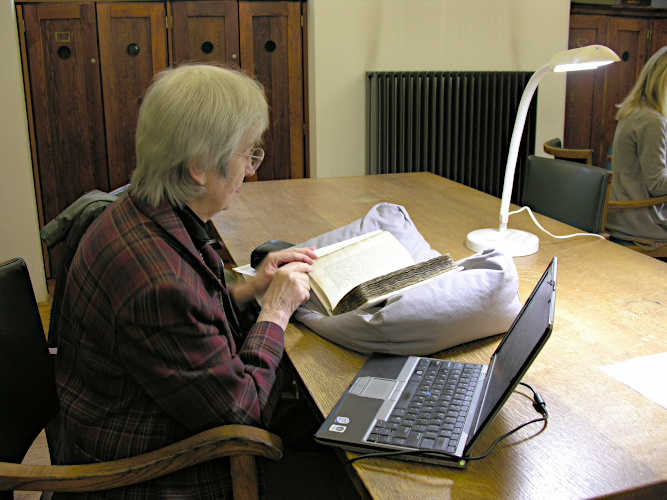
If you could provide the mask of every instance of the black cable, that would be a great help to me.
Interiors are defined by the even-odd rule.
[[[547,422],[549,416],[546,408],[546,404],[541,395],[528,384],[521,382],[519,383],[531,390],[533,394],[533,406],[537,412],[543,416],[526,422],[517,427],[496,439],[484,453],[478,456],[465,458],[457,457],[448,453],[420,450],[405,450],[381,452],[375,452],[357,456],[344,462],[343,466],[349,465],[359,460],[370,458],[392,457],[402,455],[418,455],[425,454],[430,457],[436,458],[439,457],[455,459],[462,461],[461,465],[465,465],[465,462],[469,461],[480,460],[488,456],[498,443],[525,427],[532,424],[542,422]]]
[[[533,387],[526,383],[520,381],[520,384],[526,387],[532,391],[533,395],[533,406],[538,413],[542,414],[545,421],[548,417],[548,413],[546,409],[546,404],[541,395],[533,389]]]
[[[546,404],[540,394],[535,391],[530,385],[520,382],[520,384],[530,389],[533,394],[533,406],[537,412],[541,414],[541,418],[534,419],[524,423],[496,439],[483,454],[475,457],[470,457],[466,459],[468,461],[479,460],[488,456],[498,443],[525,427],[534,423],[545,422],[548,420],[548,412],[546,409]]]

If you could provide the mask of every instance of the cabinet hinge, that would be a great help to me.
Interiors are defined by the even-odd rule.
[[[302,14],[300,17],[301,28],[305,27],[304,26],[304,18]]]
[[[647,38],[649,41],[652,37],[652,30],[650,27],[647,31]]]
[[[165,20],[166,24],[166,29],[171,29],[173,24],[173,18],[170,16],[166,16]]]

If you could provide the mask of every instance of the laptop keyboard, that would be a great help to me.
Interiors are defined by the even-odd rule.
[[[378,420],[366,441],[451,453],[455,452],[472,400],[481,373],[482,365],[427,359],[420,359],[393,410],[387,420]]]

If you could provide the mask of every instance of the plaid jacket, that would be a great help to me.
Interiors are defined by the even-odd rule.
[[[82,240],[71,266],[63,303],[56,371],[61,410],[52,428],[56,437],[52,463],[71,464],[122,459],[159,448],[211,427],[232,422],[266,427],[279,394],[279,365],[283,351],[283,330],[274,323],[255,323],[248,333],[240,332],[234,309],[220,275],[221,263],[209,245],[199,254],[175,210],[166,203],[154,209],[129,195],[122,196],[96,219]],[[202,464],[135,486],[87,495],[87,498],[231,498],[229,462],[223,459]]]

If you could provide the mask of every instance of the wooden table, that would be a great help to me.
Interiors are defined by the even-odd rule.
[[[539,424],[527,427],[501,444],[486,459],[472,463],[464,470],[386,459],[357,461],[353,467],[364,493],[373,498],[585,498],[622,493],[641,488],[652,497],[667,498],[667,410],[602,372],[599,367],[667,350],[667,264],[591,236],[558,241],[538,231],[525,212],[510,217],[510,228],[529,230],[541,238],[539,253],[516,259],[522,299],[526,298],[553,256],[558,256],[558,287],[553,335],[524,378],[544,396],[551,417],[543,433]],[[472,255],[463,243],[469,230],[496,226],[499,199],[428,173],[416,173],[340,178],[275,181],[244,184],[231,209],[216,216],[213,223],[236,264],[248,264],[251,250],[259,243],[273,238],[297,243],[361,218],[375,203],[388,202],[404,205],[417,227],[434,249],[458,259]],[[328,415],[367,357],[322,339],[301,324],[289,325],[285,339],[286,353],[323,416]],[[492,440],[523,422],[538,416],[521,388],[510,398],[476,450],[484,450]],[[457,346],[438,355],[450,359],[487,363],[501,336]],[[559,222],[538,215],[539,222],[555,235],[579,232]]]

